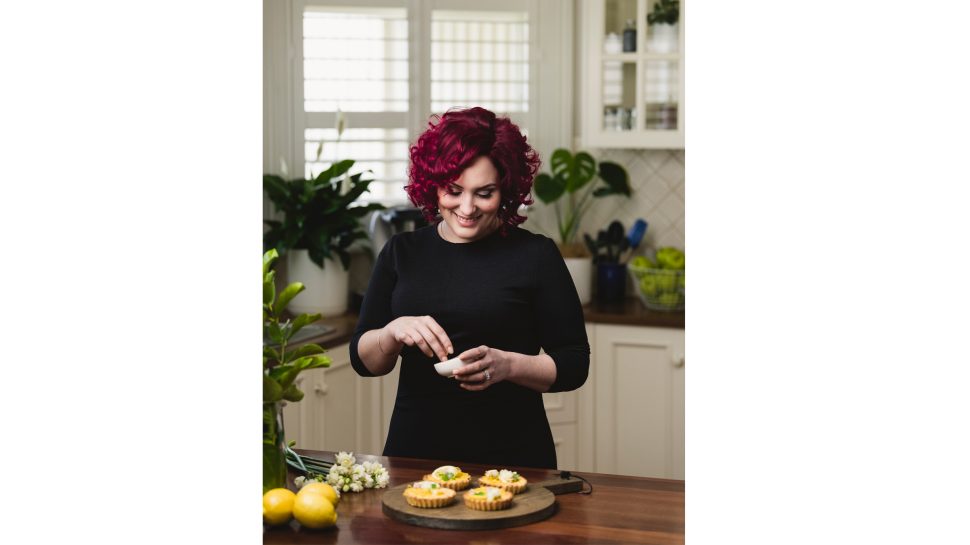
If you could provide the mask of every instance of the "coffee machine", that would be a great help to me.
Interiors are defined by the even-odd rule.
[[[383,210],[374,211],[365,222],[367,226],[374,258],[378,255],[390,238],[397,233],[411,231],[428,225],[420,209],[407,205],[399,205]],[[350,307],[353,312],[359,311],[373,268],[374,260],[369,260],[361,253],[360,259],[352,258],[350,274],[351,278],[351,290]]]
[[[409,205],[400,205],[383,210],[375,211],[371,216],[368,229],[375,254],[379,253],[389,239],[395,234],[414,230],[428,225],[421,210]]]

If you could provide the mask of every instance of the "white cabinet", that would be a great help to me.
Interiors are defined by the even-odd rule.
[[[602,324],[586,324],[592,354],[588,381],[579,390],[542,395],[552,433],[560,469],[676,479],[684,479],[684,371],[685,337],[682,329]],[[284,406],[284,422],[287,440],[297,440],[297,446],[310,449],[381,454],[383,450],[397,389],[400,360],[390,374],[377,378],[359,378],[350,365],[349,344],[327,350],[332,361],[331,367],[303,372],[298,380],[305,396],[301,402]]]
[[[581,3],[582,41],[580,51],[583,84],[581,146],[595,148],[647,148],[680,149],[684,147],[684,0],[681,0],[677,24],[648,24],[648,13],[657,13],[657,0],[589,0]],[[634,23],[636,34],[633,51],[623,51],[623,33],[628,21]]]
[[[287,440],[296,440],[299,448],[319,450],[364,452],[370,401],[366,391],[366,386],[350,365],[349,343],[326,350],[332,361],[329,367],[309,370],[301,373],[297,380],[300,388],[306,396],[298,403],[287,403],[284,409],[284,426]]]
[[[598,324],[595,328],[596,339],[594,379],[595,412],[591,436],[594,446],[595,468],[596,472],[679,479],[684,479],[684,330],[678,329],[607,325]]]

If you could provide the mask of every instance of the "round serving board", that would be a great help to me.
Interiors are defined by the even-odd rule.
[[[451,505],[440,508],[420,508],[409,505],[403,497],[403,492],[410,483],[389,488],[384,494],[382,500],[384,514],[395,520],[409,524],[440,529],[471,530],[497,529],[519,526],[543,520],[555,513],[556,505],[554,494],[544,487],[530,485],[521,493],[514,496],[512,504],[508,509],[496,511],[480,511],[471,509],[465,506],[462,496],[468,489],[457,492],[455,500]]]

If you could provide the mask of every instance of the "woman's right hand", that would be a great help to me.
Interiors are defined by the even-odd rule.
[[[391,337],[399,345],[418,346],[421,351],[429,357],[437,357],[442,361],[449,359],[448,355],[454,351],[452,343],[443,328],[430,316],[402,316],[388,323],[384,328],[385,342]]]

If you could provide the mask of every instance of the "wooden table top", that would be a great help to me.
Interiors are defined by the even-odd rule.
[[[594,485],[591,495],[572,493],[556,495],[558,510],[550,519],[524,526],[497,530],[464,531],[435,529],[403,524],[383,515],[381,498],[386,489],[371,489],[356,493],[344,493],[337,508],[338,520],[335,528],[314,531],[302,528],[294,521],[288,526],[264,528],[263,542],[270,544],[314,543],[337,544],[467,544],[471,545],[526,544],[684,544],[684,481],[589,473],[578,473]],[[453,464],[446,461],[364,455],[356,455],[357,462],[378,461],[390,472],[390,487],[417,480],[438,466]],[[517,471],[532,483],[559,478],[558,472],[538,469],[509,468]],[[297,449],[299,453],[327,460],[334,460],[334,453]],[[472,464],[460,464],[461,469],[475,476],[491,468]],[[291,472],[290,481],[297,475]]]

